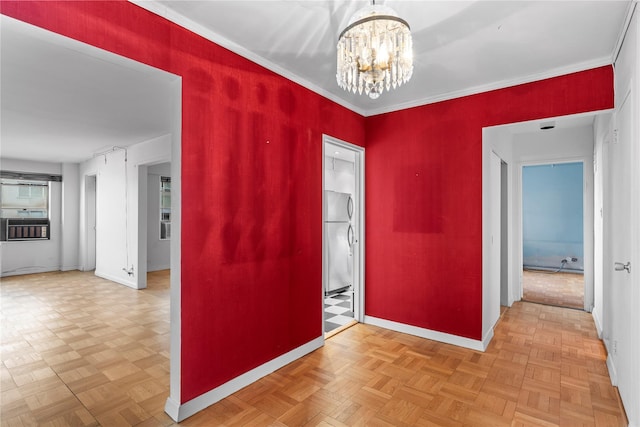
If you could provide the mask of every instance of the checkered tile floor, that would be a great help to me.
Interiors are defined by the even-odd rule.
[[[342,293],[326,296],[324,300],[324,331],[329,332],[339,327],[348,323],[354,319],[354,314],[352,311],[351,304],[352,294],[350,290]]]

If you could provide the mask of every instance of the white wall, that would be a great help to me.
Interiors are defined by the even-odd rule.
[[[75,270],[79,268],[78,250],[79,238],[80,189],[79,174],[79,165],[74,163],[62,163],[62,198],[61,231],[61,263],[60,270],[64,271]]]
[[[62,226],[62,183],[53,181],[50,185],[50,199],[49,212],[51,228],[50,229],[50,240],[0,242],[1,276],[7,276],[60,270],[61,266]],[[0,162],[0,169],[11,171],[42,173],[62,175],[62,167],[60,163],[37,162],[2,158]],[[72,252],[74,248],[68,248]]]
[[[597,117],[594,123],[594,159],[593,163],[594,177],[594,305],[592,313],[599,337],[604,338],[602,334],[602,328],[604,317],[604,277],[603,266],[605,262],[604,257],[604,230],[603,226],[604,204],[604,197],[603,190],[606,184],[605,180],[607,163],[605,145],[609,145],[611,138],[611,114],[604,114]]]
[[[615,63],[615,104],[616,110],[613,121],[614,128],[621,126],[617,115],[629,92],[628,104],[631,109],[629,160],[630,175],[623,178],[629,180],[630,223],[623,226],[630,242],[630,254],[622,254],[625,259],[613,259],[612,254],[617,242],[624,241],[616,233],[617,229],[611,225],[620,219],[605,211],[604,225],[603,314],[603,337],[609,354],[607,361],[611,376],[617,385],[623,377],[626,391],[621,394],[630,426],[640,426],[640,324],[640,274],[640,221],[640,136],[640,127],[638,121],[638,107],[640,103],[640,56],[638,52],[640,48],[640,22],[638,16],[639,11],[634,3],[636,10],[631,20],[620,51]],[[605,209],[611,199],[610,194],[618,190],[611,185],[613,172],[619,166],[612,163],[619,148],[614,148],[617,139],[614,132],[611,138],[611,144],[604,144],[603,154],[605,191],[604,202]],[[616,261],[623,262],[630,261],[631,267],[630,275],[623,279],[624,272],[615,272],[612,265]]]
[[[163,163],[147,167],[147,213],[146,217],[147,233],[147,271],[156,271],[170,268],[170,248],[171,244],[170,240],[160,240],[160,176],[171,177],[171,163]]]
[[[97,175],[96,216],[96,275],[138,289],[146,287],[146,228],[139,225],[139,211],[142,209],[146,223],[147,186],[140,187],[139,168],[146,165],[171,160],[171,135],[165,135],[158,138],[130,146],[127,150],[117,149],[80,164],[81,187],[80,214],[81,221],[80,238],[80,256],[82,265],[86,265],[87,245],[85,194],[84,184],[86,176]]]
[[[536,132],[518,133],[514,134],[513,139],[513,154],[515,159],[521,163],[538,163],[550,161],[555,161],[570,160],[581,157],[592,158],[593,154],[593,126],[579,126],[581,127],[563,128],[558,128],[544,131],[542,130]]]
[[[500,277],[491,277],[491,263],[492,237],[495,233],[491,219],[500,212],[494,212],[494,207],[498,207],[497,201],[493,200],[491,189],[491,161],[492,153],[507,164],[507,175],[511,176],[513,168],[512,137],[508,127],[501,126],[483,129],[483,179],[482,183],[483,191],[482,205],[483,215],[483,305],[482,332],[483,341],[486,345],[492,336],[493,328],[500,315],[501,286]],[[509,307],[518,296],[513,295],[513,282],[519,279],[518,269],[515,269],[516,278],[514,277],[512,240],[509,236],[507,243],[507,303]],[[507,217],[500,220],[507,222],[508,235],[512,236],[513,216],[513,203],[508,203],[507,212]],[[513,189],[512,180],[508,180],[506,196],[509,202],[513,200]]]

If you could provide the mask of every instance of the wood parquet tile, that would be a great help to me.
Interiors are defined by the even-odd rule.
[[[589,314],[580,311],[528,303],[517,303],[503,313],[488,350],[482,353],[358,323],[327,340],[324,347],[290,364],[180,423],[185,426],[596,426],[626,426],[616,389],[611,386],[605,362],[606,354]],[[168,272],[150,273],[148,290],[137,291],[97,278],[90,273],[64,272],[2,279],[1,408],[1,426],[119,426],[166,427],[175,425],[163,411],[169,388]]]
[[[528,270],[523,270],[523,300],[526,301],[558,306],[584,310],[584,275],[576,273],[561,272],[555,273],[551,272]]]
[[[1,285],[1,340],[2,380],[0,418],[2,426],[95,426],[135,425],[153,419],[156,425],[170,425],[172,420],[162,411],[168,394],[169,347],[169,271],[155,272],[148,275],[149,289],[138,291],[101,279],[90,273],[74,271],[18,276],[3,278]]]

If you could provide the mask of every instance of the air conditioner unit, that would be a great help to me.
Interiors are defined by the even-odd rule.
[[[5,241],[43,240],[47,240],[50,239],[50,223],[49,219],[40,219],[36,218],[24,219],[20,219],[2,218],[0,224],[0,240]]]

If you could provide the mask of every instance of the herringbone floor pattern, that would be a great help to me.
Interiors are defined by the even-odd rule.
[[[589,313],[528,303],[517,303],[503,314],[490,347],[483,353],[402,334],[360,323],[328,339],[324,347],[260,380],[181,423],[186,426],[592,426],[623,426],[625,421],[615,389],[610,383],[605,362],[606,355]],[[69,272],[6,278],[2,280],[2,426],[41,425],[165,426],[174,425],[162,409],[168,393],[168,273],[150,274],[148,290],[135,291],[94,277],[91,273]]]

